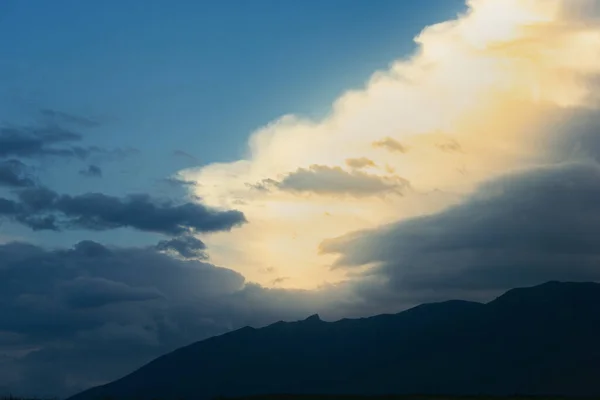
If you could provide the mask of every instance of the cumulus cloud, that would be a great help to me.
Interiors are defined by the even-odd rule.
[[[89,165],[88,167],[79,171],[80,175],[82,175],[88,177],[102,177],[102,170],[99,166],[95,165]]]
[[[189,190],[209,205],[230,206],[236,203],[252,222],[232,235],[215,234],[203,238],[209,248],[215,248],[210,257],[219,264],[234,265],[252,279],[268,285],[267,279],[258,272],[269,265],[276,265],[284,276],[289,276],[286,286],[314,287],[325,281],[333,282],[345,279],[341,271],[329,271],[327,267],[334,260],[327,255],[317,256],[318,244],[323,239],[342,235],[350,231],[371,228],[396,220],[434,213],[457,203],[480,183],[515,169],[539,166],[556,157],[554,148],[560,137],[569,137],[574,121],[571,116],[575,110],[597,110],[598,76],[600,72],[600,25],[594,0],[579,0],[577,9],[570,0],[473,0],[468,2],[468,10],[455,19],[427,27],[415,39],[418,47],[414,54],[394,63],[386,70],[375,72],[362,89],[347,92],[335,101],[329,114],[319,121],[287,114],[251,134],[247,158],[235,162],[216,164],[180,171],[179,178],[203,184]],[[411,191],[403,196],[356,196],[339,201],[339,191],[360,193],[368,179],[371,191],[382,187],[387,175],[393,172],[411,183]],[[368,178],[344,172],[347,159],[368,159],[385,168],[370,168]],[[298,196],[298,190],[281,190],[276,185],[306,191],[318,189],[319,196]],[[561,153],[563,159],[580,159],[581,151],[569,155]],[[314,171],[313,165],[326,166],[327,171]],[[326,178],[335,176],[335,184]]]
[[[198,203],[190,203],[176,204],[168,200],[160,201],[145,194],[132,195],[122,198],[107,195],[100,193],[89,193],[75,196],[59,194],[47,188],[39,187],[24,189],[18,192],[18,200],[1,199],[0,214],[37,230],[83,229],[104,230],[128,227],[143,231],[175,235],[193,232],[212,232],[222,230],[229,230],[246,222],[243,213],[235,210],[221,210],[206,207]]]

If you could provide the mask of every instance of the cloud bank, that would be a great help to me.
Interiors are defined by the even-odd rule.
[[[118,378],[158,355],[200,339],[247,325],[259,327],[276,321],[301,319],[316,312],[328,320],[398,311],[420,303],[455,298],[486,301],[512,287],[532,285],[551,280],[582,281],[600,281],[600,238],[596,232],[600,219],[600,166],[594,162],[558,164],[505,175],[481,184],[465,201],[436,214],[421,216],[324,241],[319,250],[339,256],[335,268],[346,271],[352,278],[340,283],[313,290],[274,289],[248,282],[240,273],[208,263],[198,252],[204,251],[204,244],[197,239],[181,237],[144,247],[107,247],[93,241],[82,241],[71,248],[50,250],[30,244],[15,242],[0,245],[0,356],[0,383],[18,392],[38,395],[72,393],[86,387]],[[270,275],[271,285],[284,285],[288,277]]]

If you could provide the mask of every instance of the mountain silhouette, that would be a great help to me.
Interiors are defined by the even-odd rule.
[[[451,301],[422,305],[397,314],[324,322],[316,314],[299,322],[279,322],[261,329],[248,327],[192,344],[160,357],[127,376],[106,385],[93,388],[74,396],[69,400],[124,399],[212,399],[219,396],[229,397],[279,393],[298,394],[409,394],[414,393],[467,395],[472,394],[513,395],[511,394],[595,396],[600,394],[600,284],[549,282],[535,287],[514,289],[486,304],[463,301]]]

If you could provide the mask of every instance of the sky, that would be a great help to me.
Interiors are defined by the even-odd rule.
[[[315,1],[291,2],[112,0],[101,2],[4,0],[0,5],[0,311],[0,392],[42,396],[64,396],[118,378],[158,356],[183,345],[247,325],[259,327],[280,320],[299,320],[317,312],[327,320],[399,311],[421,303],[458,298],[486,302],[511,287],[535,285],[549,280],[600,281],[598,263],[600,208],[600,102],[600,0],[523,0]]]

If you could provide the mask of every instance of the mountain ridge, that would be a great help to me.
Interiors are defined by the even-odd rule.
[[[600,386],[592,376],[600,374],[600,345],[595,343],[600,334],[600,313],[595,311],[600,305],[600,283],[548,282],[537,286],[512,289],[488,303],[454,300],[420,305],[396,314],[384,314],[360,319],[344,319],[333,322],[322,321],[317,313],[301,321],[275,323],[259,329],[246,327],[197,342],[160,357],[130,374],[109,384],[84,391],[68,400],[93,400],[109,397],[116,399],[207,399],[219,396],[244,396],[279,393],[360,394],[364,395],[425,393],[434,394],[505,394],[600,395]]]

